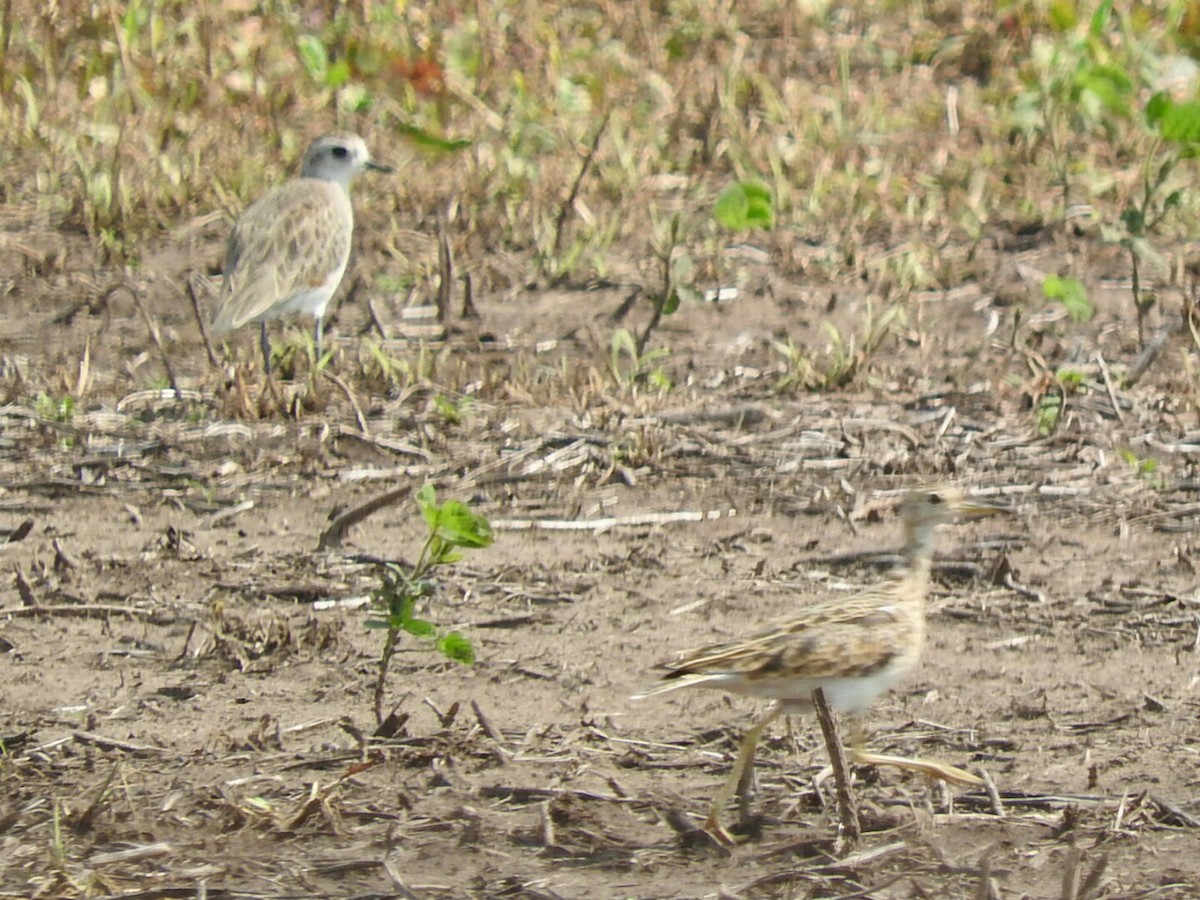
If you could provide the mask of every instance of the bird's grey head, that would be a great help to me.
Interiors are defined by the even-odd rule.
[[[301,177],[320,179],[337,183],[348,189],[354,176],[364,169],[391,172],[390,168],[373,161],[363,139],[355,135],[332,135],[318,138],[306,150],[302,164]]]
[[[906,521],[917,526],[937,525],[955,518],[975,518],[1000,514],[1012,514],[1008,508],[972,499],[961,489],[947,485],[936,485],[918,488],[910,492],[902,503],[901,512]]]

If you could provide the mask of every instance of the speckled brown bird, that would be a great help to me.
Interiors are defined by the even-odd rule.
[[[881,585],[848,597],[831,597],[807,607],[793,617],[741,640],[704,647],[663,665],[667,670],[660,684],[634,697],[638,699],[687,687],[705,687],[774,701],[771,710],[746,733],[732,771],[711,806],[705,830],[724,843],[733,842],[721,824],[722,809],[738,786],[764,729],[779,715],[812,710],[814,690],[820,688],[832,710],[861,715],[878,696],[898,683],[918,662],[925,636],[924,604],[929,582],[936,527],[958,516],[975,517],[1005,512],[1001,507],[971,501],[955,487],[932,487],[911,491],[901,506],[905,533],[904,564],[897,575]],[[962,770],[931,761],[879,755],[857,749],[852,758],[860,764],[885,764],[913,768],[948,781],[978,783],[978,779]]]

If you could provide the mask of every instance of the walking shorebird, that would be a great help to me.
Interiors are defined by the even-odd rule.
[[[270,350],[266,322],[271,319],[309,314],[315,317],[315,342],[319,357],[323,335],[322,322],[326,306],[342,280],[350,254],[354,217],[348,191],[354,176],[366,169],[390,173],[392,169],[373,161],[363,140],[355,135],[331,135],[314,140],[304,155],[300,177],[283,183],[246,208],[238,218],[228,239],[221,291],[211,317],[211,329],[219,334],[252,323],[261,324],[260,343],[267,372],[270,368]]]
[[[723,808],[748,773],[759,738],[766,727],[779,716],[827,706],[856,717],[864,713],[877,696],[897,684],[917,663],[925,637],[924,603],[929,581],[936,527],[954,518],[993,515],[1007,510],[970,500],[954,487],[936,487],[912,491],[901,506],[905,535],[903,568],[885,584],[848,597],[831,597],[801,610],[791,618],[741,640],[705,647],[664,664],[663,682],[633,698],[638,699],[696,685],[774,701],[769,712],[747,731],[730,775],[712,802],[705,828],[717,840],[730,846],[734,842],[721,823]],[[917,770],[953,783],[982,783],[975,775],[935,761],[875,754],[856,746],[850,758],[862,765],[891,765]],[[843,823],[856,822],[843,769],[836,761],[844,758],[834,730],[822,724],[834,768]]]

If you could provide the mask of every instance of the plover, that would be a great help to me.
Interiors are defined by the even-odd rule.
[[[221,291],[211,317],[211,329],[218,334],[253,323],[261,324],[260,343],[267,372],[270,368],[270,350],[266,322],[271,319],[311,314],[315,319],[315,340],[319,356],[323,337],[322,320],[328,303],[342,280],[350,254],[354,217],[348,191],[354,176],[366,169],[390,173],[391,169],[372,160],[363,139],[355,135],[332,135],[318,138],[305,151],[300,176],[277,187],[246,208],[238,218],[228,239]]]

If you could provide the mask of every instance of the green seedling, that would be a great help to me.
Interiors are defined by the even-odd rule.
[[[1035,423],[1038,433],[1043,436],[1048,436],[1054,432],[1058,426],[1065,408],[1065,397],[1060,393],[1046,393],[1040,398],[1034,411]]]
[[[789,338],[784,342],[774,342],[774,348],[785,359],[785,374],[775,385],[776,391],[795,390],[834,390],[846,387],[858,378],[903,318],[903,308],[894,304],[877,316],[873,304],[868,301],[859,333],[845,336],[830,321],[822,322],[830,338],[823,366],[818,366],[807,349],[796,344]]]
[[[1132,450],[1123,449],[1118,452],[1122,460],[1141,478],[1156,485],[1161,486],[1165,484],[1163,477],[1158,473],[1159,465],[1157,460],[1152,457],[1139,458]]]
[[[1130,116],[1129,102],[1135,82],[1105,39],[1112,12],[1112,0],[1103,0],[1095,10],[1083,32],[1078,30],[1073,7],[1069,4],[1056,4],[1055,25],[1062,33],[1054,39],[1035,39],[1028,68],[1021,75],[1026,88],[1014,98],[1013,121],[1025,135],[1032,157],[1044,149],[1049,157],[1054,181],[1061,190],[1064,210],[1073,204],[1071,177],[1079,170],[1075,142],[1100,130],[1114,130],[1118,120],[1127,120]]]
[[[781,393],[799,390],[811,390],[823,385],[823,379],[813,365],[806,349],[794,343],[793,338],[789,337],[784,341],[773,341],[773,348],[783,357],[785,369],[784,374],[775,384],[775,391]]]
[[[300,328],[288,328],[285,333],[283,341],[271,341],[271,361],[272,371],[277,373],[282,378],[294,380],[301,371],[306,371],[312,379],[326,369],[336,353],[336,348],[328,346],[318,358],[315,336],[311,330]]]
[[[417,615],[417,604],[434,596],[436,585],[432,579],[435,572],[460,560],[465,550],[489,547],[495,538],[487,520],[459,501],[449,500],[438,504],[434,487],[428,483],[417,492],[416,500],[426,523],[427,537],[415,564],[408,566],[388,562],[380,565],[380,586],[372,593],[373,611],[366,627],[385,631],[384,643],[379,660],[374,695],[376,721],[382,725],[386,678],[401,635],[405,633],[429,641],[448,659],[467,665],[474,664],[474,649],[468,638],[455,631],[441,632],[434,623]]]
[[[1087,295],[1084,285],[1078,279],[1048,274],[1044,280],[1042,286],[1043,294],[1046,299],[1060,302],[1071,319],[1077,323],[1089,321],[1095,315],[1095,309]]]
[[[35,403],[35,413],[44,420],[62,423],[70,422],[78,412],[75,399],[68,394],[55,398],[44,392],[40,392],[37,397]]]
[[[678,309],[682,300],[699,300],[702,294],[694,285],[696,264],[694,258],[684,245],[687,231],[681,214],[676,212],[665,222],[655,218],[653,250],[660,272],[660,286],[652,297],[653,307],[651,318],[636,339],[635,356],[640,359],[653,332],[661,322],[663,317],[673,315]]]
[[[1084,379],[1084,373],[1076,369],[1062,368],[1056,372],[1055,377],[1066,393],[1077,393],[1083,385]]]
[[[1129,202],[1122,213],[1118,243],[1129,255],[1131,266],[1131,292],[1137,318],[1139,345],[1145,348],[1145,318],[1157,301],[1156,294],[1142,288],[1143,264],[1150,262],[1162,265],[1164,260],[1151,241],[1168,214],[1184,205],[1185,193],[1183,187],[1173,187],[1175,171],[1180,161],[1200,157],[1200,100],[1177,102],[1164,92],[1151,97],[1144,111],[1144,120],[1152,135],[1152,147],[1144,154],[1140,195]]]
[[[434,412],[448,425],[461,425],[472,406],[472,401],[470,397],[463,397],[453,398],[440,393],[434,399]]]
[[[610,343],[609,364],[610,373],[620,386],[629,387],[642,380],[661,391],[671,390],[672,384],[669,377],[657,363],[669,356],[669,350],[665,348],[642,352],[639,348],[637,339],[627,329],[619,329],[614,332]]]
[[[774,210],[772,196],[767,186],[758,181],[740,181],[725,189],[714,204],[713,215],[718,224],[731,231],[740,232],[757,228],[770,229],[774,222]]]

